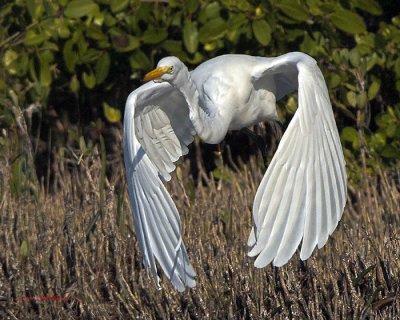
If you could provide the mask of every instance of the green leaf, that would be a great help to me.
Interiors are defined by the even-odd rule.
[[[18,58],[18,53],[11,49],[7,50],[3,57],[3,62],[4,66],[8,67],[9,66]]]
[[[375,98],[378,93],[380,89],[380,81],[378,80],[374,80],[372,84],[369,86],[368,91],[368,99],[371,100]]]
[[[23,258],[27,257],[29,253],[29,244],[28,240],[24,240],[21,245],[20,248],[20,256]]]
[[[191,14],[195,12],[199,5],[199,1],[197,0],[186,0],[182,3],[184,3],[184,7],[189,14]]]
[[[170,25],[172,27],[176,27],[180,29],[182,26],[182,22],[183,12],[181,11],[179,11],[177,12],[171,16],[171,20]]]
[[[77,39],[76,43],[78,51],[78,53],[80,57],[84,56],[89,47],[89,43],[87,42],[85,37],[83,36],[81,32],[77,33]]]
[[[84,52],[84,53],[80,58],[80,63],[90,63],[94,61],[98,60],[102,52],[96,49],[90,48],[89,49]]]
[[[245,15],[240,13],[238,13],[236,14],[232,15],[229,20],[228,23],[229,28],[232,29],[232,28],[239,29],[248,21]]]
[[[210,43],[206,43],[204,46],[204,49],[209,52],[214,51],[216,49],[217,45],[217,43],[215,42],[208,42]]]
[[[343,141],[352,143],[354,149],[357,149],[358,143],[358,133],[354,128],[350,127],[346,127],[342,130],[341,137]]]
[[[350,52],[350,56],[349,56],[351,64],[355,67],[358,67],[360,63],[361,60],[360,55],[357,49],[353,48]]]
[[[70,88],[72,92],[77,93],[79,90],[80,85],[79,80],[78,80],[76,75],[73,75],[70,82]]]
[[[28,46],[35,46],[40,44],[47,39],[46,35],[43,33],[41,33],[39,34],[32,30],[28,30],[26,34],[24,40],[24,44]]]
[[[129,61],[132,69],[149,70],[151,67],[151,63],[148,57],[144,52],[140,50],[136,50],[130,58]]]
[[[111,11],[114,13],[124,10],[128,5],[129,4],[129,0],[111,0],[110,3]]]
[[[361,109],[365,108],[366,104],[367,104],[368,100],[366,92],[361,92],[361,93],[357,95],[356,100],[357,102],[357,106],[360,110]]]
[[[59,1],[55,2],[56,1],[42,1],[44,0],[39,1],[35,0],[36,3],[40,2],[44,4],[44,13],[47,14],[47,17],[56,15],[59,11],[60,7],[59,6]]]
[[[347,100],[349,104],[353,107],[355,107],[357,103],[357,98],[355,92],[351,91],[348,91],[346,95]]]
[[[199,38],[200,42],[204,43],[213,41],[224,36],[225,33],[227,32],[226,23],[222,18],[216,18],[211,20],[206,24],[201,27],[199,33]]]
[[[95,72],[97,83],[98,84],[102,83],[106,78],[109,72],[110,64],[110,57],[108,52],[105,52],[97,61],[95,67]]]
[[[94,1],[90,0],[74,0],[70,2],[69,3],[64,12],[65,16],[69,17],[70,18],[79,18],[87,15],[92,16],[96,14],[99,10],[98,6]]]
[[[357,89],[355,85],[356,84],[346,82],[345,84],[344,82],[344,86],[348,89],[352,91],[356,91]]]
[[[132,35],[120,34],[122,35],[114,36],[112,37],[112,41],[117,51],[121,52],[125,52],[132,51],[138,48],[140,44],[139,40],[135,37],[131,36]]]
[[[309,18],[309,14],[307,10],[304,5],[300,5],[296,0],[285,0],[277,4],[277,7],[286,15],[291,18],[295,20],[302,21],[307,21]]]
[[[48,60],[42,55],[39,56],[40,64],[40,82],[41,86],[45,87],[49,87],[52,81],[50,67]]]
[[[83,81],[86,87],[90,89],[94,88],[94,87],[96,84],[96,80],[95,75],[91,72],[89,73],[83,72]]]
[[[30,59],[29,62],[29,72],[30,76],[34,81],[35,82],[39,82],[38,78],[37,78],[35,62],[34,59]]]
[[[379,114],[375,119],[375,121],[379,127],[384,129],[394,123],[395,123],[396,120],[394,116],[389,113],[382,113],[384,114]]]
[[[200,11],[198,21],[202,24],[206,24],[208,20],[213,20],[211,19],[219,18],[219,13],[221,9],[221,8],[220,4],[216,1],[214,1],[206,6]]]
[[[339,56],[342,61],[340,61],[340,60],[336,62],[338,64],[342,62],[348,63],[347,62],[349,59],[349,50],[346,48],[342,49],[341,49],[339,53]]]
[[[355,34],[361,33],[366,31],[366,26],[364,20],[357,14],[345,9],[338,7],[335,12],[331,16],[331,20],[334,25],[339,29],[343,31],[348,33]]]
[[[161,29],[149,28],[144,32],[143,37],[143,42],[146,44],[156,44],[161,42],[165,40],[168,36],[167,30],[165,29]]]
[[[400,58],[399,56],[395,62],[395,64],[394,69],[396,74],[399,79],[400,77]]]
[[[94,13],[93,18],[93,23],[99,26],[102,26],[104,22],[106,13],[104,12],[106,11],[95,10]]]
[[[43,11],[44,8],[42,3],[40,3],[41,1],[30,0],[26,0],[25,2],[28,9],[28,11],[32,18],[36,19],[40,17],[42,15]]]
[[[69,28],[65,25],[64,24],[60,24],[57,29],[58,34],[60,38],[65,39],[69,37],[70,36],[70,32]]]
[[[243,27],[248,21],[245,15],[240,13],[236,14],[232,14],[228,22],[228,30],[227,37],[231,42],[236,43],[239,39],[240,35],[246,30]]]
[[[109,122],[114,123],[120,122],[121,118],[121,113],[119,109],[111,107],[108,103],[104,102],[103,103],[103,108],[104,114],[106,118]]]
[[[104,20],[104,24],[108,27],[111,27],[116,25],[118,21],[111,13],[105,12]]]
[[[390,159],[395,159],[400,157],[400,150],[398,149],[397,149],[391,145],[386,145],[380,153],[381,156]]]
[[[201,53],[197,52],[193,55],[194,56],[186,59],[185,58],[185,62],[187,62],[194,65],[197,65],[204,61],[204,57]]]
[[[379,64],[379,58],[376,52],[375,51],[372,55],[368,55],[367,58],[367,65],[366,67],[367,71],[371,70],[378,62]],[[372,49],[375,50],[375,49],[376,48]]]
[[[387,136],[391,138],[396,138],[400,137],[400,128],[397,120],[395,123],[391,123],[390,125],[385,128],[384,129]]]
[[[307,31],[304,35],[303,41],[300,46],[300,50],[302,51],[310,54],[314,49],[316,46],[317,48],[317,44],[310,35],[309,35]]]
[[[354,6],[367,12],[374,15],[381,15],[382,13],[382,9],[379,3],[374,0],[355,0],[354,2]]]
[[[330,75],[328,79],[329,79],[329,88],[333,89],[334,88],[338,86],[340,84],[341,80],[340,76],[338,74],[334,73],[330,74]]]
[[[102,32],[102,28],[98,26],[93,24],[86,28],[86,35],[90,38],[96,40],[108,40],[108,39],[105,33]]]
[[[271,39],[271,29],[269,25],[265,20],[261,19],[253,21],[252,26],[254,35],[257,40],[261,45],[266,46],[267,46]]]
[[[296,98],[292,96],[291,95],[287,101],[286,105],[286,109],[290,114],[294,114],[297,109],[297,105],[298,105]]]
[[[21,52],[19,57],[18,60],[13,63],[13,67],[15,67],[16,74],[20,77],[23,77],[27,73],[29,65],[29,54],[26,52]],[[8,69],[9,72],[12,70]],[[0,103],[1,105],[1,101]]]
[[[380,150],[385,146],[386,142],[386,138],[384,134],[380,132],[376,132],[378,133],[373,134],[370,141],[372,147],[376,150]]]
[[[191,21],[186,21],[183,30],[183,41],[186,48],[189,53],[194,53],[197,51],[198,45],[198,32],[196,24]]]
[[[294,29],[292,30],[288,29],[284,31],[287,33],[287,38],[286,38],[288,42],[292,42],[299,38],[303,36],[307,35],[309,34],[303,31],[305,30],[298,29]]]
[[[65,43],[63,50],[64,61],[67,68],[71,73],[75,71],[75,66],[78,59],[77,53],[74,51],[73,47],[73,43],[71,39]]]
[[[168,52],[169,52],[173,55],[178,56],[183,53],[182,43],[181,41],[175,40],[170,40],[168,39],[163,42],[161,46],[164,49]]]

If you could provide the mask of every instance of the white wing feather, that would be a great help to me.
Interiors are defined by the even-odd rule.
[[[136,137],[150,159],[157,168],[164,180],[169,181],[171,177],[168,174],[176,169],[174,163],[183,155],[187,154],[188,150],[187,146],[193,141],[194,129],[189,117],[189,111],[185,100],[180,92],[167,83],[160,83],[150,82],[145,84],[133,92],[137,96],[134,116]]]
[[[187,146],[193,139],[193,130],[187,112],[188,108],[170,85],[150,83],[142,86],[130,94],[126,104],[124,120],[124,155],[129,194],[138,242],[143,255],[143,261],[146,268],[150,267],[159,287],[155,258],[171,282],[178,291],[184,291],[185,287],[195,287],[195,273],[188,259],[186,250],[181,238],[180,227],[180,219],[177,209],[159,176],[169,179],[169,174],[175,167],[173,163],[188,151]],[[166,106],[163,102],[175,104]],[[175,118],[170,117],[173,112]]]
[[[315,61],[307,56],[297,53],[282,56],[269,65],[269,69],[257,71],[254,77],[255,81],[266,76],[284,76],[292,73],[295,67],[298,72],[298,108],[284,135],[261,183],[257,191],[253,208],[254,225],[247,244],[252,248],[248,255],[257,256],[255,267],[263,267],[272,262],[276,266],[281,266],[287,263],[303,239],[300,257],[304,260],[310,256],[316,245],[320,248],[325,244],[330,234],[334,231],[343,212],[346,200],[346,181],[345,162],[324,78]],[[286,94],[295,88],[286,85]]]

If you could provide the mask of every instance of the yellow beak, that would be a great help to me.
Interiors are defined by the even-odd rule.
[[[156,80],[161,78],[162,76],[163,75],[169,71],[170,67],[166,66],[161,66],[163,67],[158,67],[155,69],[146,74],[143,80],[146,82],[152,80]]]

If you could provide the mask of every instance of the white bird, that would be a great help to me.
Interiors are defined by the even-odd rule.
[[[323,76],[314,59],[299,51],[272,58],[230,54],[216,57],[203,63],[191,72],[177,57],[167,57],[160,60],[156,68],[145,76],[144,80],[149,81],[132,92],[127,99],[124,120],[124,155],[129,194],[137,238],[143,255],[144,267],[150,268],[159,286],[156,264],[156,259],[166,275],[178,291],[195,286],[195,274],[182,241],[178,211],[162,181],[168,181],[178,159],[188,152],[188,147],[196,133],[205,143],[216,144],[222,141],[229,130],[237,130],[265,120],[277,119],[276,101],[290,93],[298,90],[298,107],[258,188],[253,207],[253,226],[248,242],[251,249],[248,256],[258,256],[254,263],[259,269],[272,262],[276,267],[286,264],[302,241],[300,256],[302,260],[309,258],[317,244],[320,249],[335,229],[342,215],[346,201],[347,183],[344,157],[326,85]]]

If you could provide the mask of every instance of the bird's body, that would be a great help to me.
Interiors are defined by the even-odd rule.
[[[179,216],[176,208],[160,179],[169,180],[170,174],[175,168],[174,162],[188,152],[188,146],[196,134],[204,141],[212,144],[221,142],[229,130],[237,130],[265,120],[277,119],[276,101],[297,89],[299,106],[282,139],[277,150],[257,191],[253,208],[253,226],[248,243],[251,249],[249,256],[257,256],[255,267],[262,267],[272,262],[277,266],[285,264],[293,254],[302,240],[301,259],[308,259],[316,245],[323,246],[341,218],[346,200],[346,175],[343,154],[325,82],[315,60],[303,53],[293,52],[274,58],[255,57],[244,55],[225,55],[208,60],[190,72],[178,58],[168,57],[160,60],[156,69],[146,75],[145,80],[154,80],[143,85],[129,95],[126,106],[124,124],[124,153],[129,193],[136,231],[145,266],[150,267],[158,282],[155,257],[174,286],[181,291],[195,285],[195,273],[190,263],[181,238]]]
[[[227,130],[238,130],[244,127],[248,127],[261,121],[277,119],[275,95],[264,87],[260,87],[255,90],[249,90],[253,85],[252,73],[261,65],[265,65],[271,62],[269,58],[256,57],[245,55],[234,55],[230,54],[216,57],[205,62],[191,72],[191,77],[197,88],[205,88],[200,93],[200,101],[208,103],[208,107],[216,109],[225,123],[229,124]],[[226,132],[220,136],[220,141],[212,141],[203,140],[208,143],[215,143],[219,142],[224,139]],[[215,88],[212,92],[206,88]],[[226,70],[230,71],[227,75]],[[229,89],[234,88],[234,91]]]

